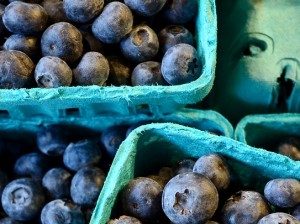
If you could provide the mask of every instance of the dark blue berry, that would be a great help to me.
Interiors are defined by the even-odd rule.
[[[99,195],[104,183],[106,177],[104,173],[101,169],[94,167],[85,167],[81,169],[74,175],[74,176],[71,182],[71,186],[70,191],[72,200],[76,203],[83,206],[84,207],[91,207],[95,206],[96,203]]]
[[[5,26],[11,33],[27,35],[37,34],[41,32],[46,28],[47,24],[48,15],[44,8],[37,4],[26,3],[19,1],[15,1],[6,6],[3,16],[3,22]]]
[[[84,54],[76,68],[73,71],[74,76],[74,80],[76,84],[81,86],[94,85],[102,86],[105,85],[107,78],[108,80],[109,70],[109,65],[108,61],[101,53],[95,52],[89,52],[85,54]]]
[[[9,217],[5,217],[5,218],[0,219],[0,224],[21,224],[21,223]]]
[[[163,7],[167,1],[168,0],[124,0],[125,3],[131,10],[139,15],[144,16],[152,16],[159,12]]]
[[[44,206],[41,213],[41,220],[42,224],[83,224],[85,223],[83,214],[82,213],[79,206],[71,202],[59,199],[51,201]]]
[[[60,58],[68,63],[73,63],[77,61],[81,56],[83,52],[82,36],[80,32],[76,27],[69,23],[65,22],[60,22],[52,25],[47,28],[44,32],[41,38],[41,48],[43,56],[54,56]]]
[[[108,85],[120,86],[127,85],[131,85],[131,67],[123,58],[116,56],[109,56],[107,57],[109,64],[110,67],[108,81]]]
[[[120,217],[116,219],[112,219],[108,221],[108,224],[141,224],[143,223],[136,218],[131,216],[123,215],[121,216]]]
[[[217,190],[213,183],[207,178],[199,173],[188,172],[186,173],[179,174],[171,179],[164,188],[162,198],[162,207],[164,212],[171,221],[176,224],[193,224],[202,223],[210,219],[214,214],[218,206],[219,198]]]
[[[57,57],[50,56],[46,56],[41,58],[37,64],[34,72],[34,76],[37,83],[39,87],[52,88],[56,88],[62,86],[70,86],[72,81],[72,71],[71,69],[66,62],[61,59]]]
[[[121,51],[125,58],[137,63],[151,60],[158,52],[159,47],[159,43],[158,38],[156,34],[149,26],[141,24],[134,27],[130,33],[125,37],[121,40],[120,45]]]
[[[291,215],[295,217],[299,222],[300,220],[300,204],[296,206],[295,206],[292,211]]]
[[[124,4],[120,2],[115,1],[107,4],[104,8],[102,12],[94,21],[92,27],[92,31],[95,37],[101,41],[105,43],[117,43],[127,34],[131,31],[133,23],[133,16],[131,10]]]
[[[43,0],[41,3],[41,5],[46,11],[49,17],[48,16],[49,21],[51,24],[61,22],[69,22],[69,20],[66,15],[66,13],[63,6],[63,1],[61,0]]]
[[[200,77],[202,69],[202,64],[196,50],[193,46],[187,44],[181,43],[183,44],[178,44],[168,49],[164,56],[163,56],[161,69],[163,77],[169,84],[174,85],[189,83],[196,80]]]
[[[80,29],[81,35],[82,33],[83,41],[84,53],[90,52],[92,51],[102,53],[104,52],[104,46],[102,42],[95,38],[93,34],[92,33],[91,29],[89,29],[85,30],[85,29],[81,27]]]
[[[42,184],[43,186],[46,190],[48,194],[51,199],[68,198],[69,198],[70,194],[70,186],[72,175],[66,170],[62,168],[53,168],[48,171],[44,176],[42,180]]]
[[[71,21],[80,23],[84,23],[88,22],[94,18],[99,15],[103,8],[104,4],[104,0],[65,0],[63,2],[64,4],[64,8],[67,16]]]
[[[82,168],[87,166],[94,165],[98,165],[99,162],[101,158],[102,154],[98,144],[94,141],[86,139],[75,143],[70,143],[67,147],[63,155],[63,161],[65,166],[69,169],[73,171],[77,171]]]
[[[3,209],[8,216],[16,220],[21,221],[29,221],[33,219],[38,216],[45,202],[45,197],[41,185],[37,182],[29,178],[24,178],[20,179],[16,179],[11,182],[7,185],[3,191],[1,200]]]
[[[0,88],[3,89],[16,89],[20,88],[29,87],[28,86],[32,80],[33,76],[34,64],[30,58],[24,53],[19,51],[14,50],[11,50],[7,51],[0,51],[0,78],[1,76],[0,84]]]
[[[257,224],[300,224],[300,221],[299,221],[294,217],[286,213],[281,212],[277,212],[268,215],[264,217],[257,222]]]

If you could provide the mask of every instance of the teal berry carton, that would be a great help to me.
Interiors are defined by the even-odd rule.
[[[295,178],[300,179],[300,172],[299,174],[300,163],[278,154],[261,149],[254,148],[242,143],[226,137],[215,135],[188,127],[176,124],[166,123],[152,124],[142,126],[134,130],[121,145],[116,155],[101,192],[90,223],[106,224],[114,212],[118,212],[120,204],[120,193],[130,180],[135,177],[147,175],[163,166],[173,166],[183,159],[188,158],[198,158],[202,155],[210,153],[218,153],[225,157],[235,173],[245,188],[252,187],[261,191],[268,180],[275,178]]]
[[[196,19],[195,35],[197,50],[200,56],[203,67],[201,75],[197,80],[187,84],[171,86],[123,86],[119,87],[109,86],[90,86],[84,87],[80,86],[74,87],[62,87],[49,89],[43,88],[21,89],[10,90],[0,89],[0,116],[7,117],[22,119],[34,116],[55,117],[53,118],[71,116],[92,117],[92,116],[109,114],[122,115],[136,114],[145,110],[156,115],[173,112],[187,104],[193,104],[202,100],[210,91],[213,84],[216,59],[216,51],[217,39],[216,32],[217,28],[216,15],[216,8],[214,0],[208,0],[198,1],[198,13]]]

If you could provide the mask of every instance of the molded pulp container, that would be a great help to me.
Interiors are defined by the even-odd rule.
[[[300,114],[294,113],[284,113],[280,114],[253,115],[245,116],[237,125],[235,131],[235,139],[239,141],[255,147],[260,147],[271,151],[275,151],[275,148],[279,141],[287,137],[297,136],[300,137]]]
[[[202,155],[214,152],[219,153],[228,159],[228,161],[245,187],[253,187],[260,190],[269,179],[276,178],[288,178],[288,177],[300,179],[300,162],[296,162],[288,158],[272,152],[266,151],[262,149],[256,149],[247,145],[229,138],[214,135],[191,128],[175,124],[165,123],[160,124],[149,124],[135,129],[121,145],[118,151],[108,175],[100,195],[98,199],[98,203],[94,212],[90,223],[95,223],[104,224],[108,221],[115,206],[118,207],[118,198],[119,194],[129,181],[135,177],[148,175],[152,171],[157,170],[163,166],[171,166],[176,164],[181,160],[185,158],[198,158]]]
[[[197,0],[199,9],[196,21],[195,37],[197,44],[197,49],[201,57],[203,65],[203,70],[201,76],[195,81],[187,84],[174,86],[144,86],[132,87],[128,86],[116,87],[111,86],[105,87],[94,86],[82,87],[62,87],[54,89],[36,88],[30,89],[8,90],[0,89],[0,114],[14,118],[21,119],[33,116],[39,116],[62,117],[72,115],[77,115],[87,117],[106,114],[125,115],[137,113],[144,109],[154,114],[169,113],[187,104],[192,104],[201,101],[210,91],[213,83],[216,59],[216,32],[217,28],[216,21],[216,9],[214,0]]]

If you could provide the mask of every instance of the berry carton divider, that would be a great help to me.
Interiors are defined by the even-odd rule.
[[[234,138],[239,141],[247,144],[254,147],[258,147],[266,149],[270,151],[275,151],[276,147],[280,140],[282,140],[287,137],[300,137],[300,113],[281,113],[279,114],[265,114],[249,115],[240,120],[237,125],[235,129]]]
[[[6,117],[21,119],[36,116],[43,115],[56,118],[74,114],[87,117],[106,114],[125,115],[139,113],[140,109],[146,109],[154,114],[171,113],[187,104],[194,104],[201,101],[210,91],[213,85],[216,60],[217,28],[216,11],[215,0],[194,0],[198,2],[198,12],[196,20],[195,35],[198,50],[203,66],[202,74],[198,79],[188,84],[169,86],[137,86],[133,87],[127,86],[116,87],[110,86],[102,87],[93,85],[85,87],[80,86],[76,87],[61,87],[53,89],[39,88],[10,90],[0,89],[0,115]]]
[[[238,141],[222,136],[218,136],[205,132],[176,124],[163,123],[159,124],[151,124],[142,126],[134,130],[121,145],[114,160],[100,195],[90,223],[98,223],[103,224],[107,222],[111,216],[114,218],[114,212],[118,213],[120,203],[120,193],[130,180],[135,177],[148,175],[163,166],[172,166],[176,164],[181,160],[185,158],[198,158],[202,155],[210,153],[218,153],[224,156],[233,169],[244,186],[242,187],[253,187],[261,190],[268,180],[275,178],[293,178],[300,179],[300,162],[296,162],[288,158],[275,153],[260,149],[256,149]]]

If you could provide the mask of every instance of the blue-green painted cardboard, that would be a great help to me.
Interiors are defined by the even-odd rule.
[[[225,156],[235,172],[245,186],[252,186],[257,189],[266,183],[269,179],[276,178],[295,178],[300,179],[300,162],[296,162],[284,156],[261,149],[254,148],[242,143],[229,138],[210,134],[202,131],[176,124],[164,123],[159,124],[151,124],[142,126],[134,130],[121,145],[114,160],[100,195],[90,223],[97,224],[105,224],[109,220],[112,210],[117,204],[118,195],[130,180],[135,177],[146,175],[153,170],[158,170],[158,167],[174,165],[183,158],[197,158],[205,154],[215,152]]]
[[[201,101],[210,91],[213,85],[216,57],[216,32],[217,28],[216,19],[216,9],[214,0],[194,0],[198,2],[198,14],[196,20],[196,32],[195,36],[197,45],[197,49],[202,61],[203,69],[201,76],[196,80],[188,84],[173,86],[140,86],[132,87],[128,86],[116,87],[111,86],[103,87],[96,86],[80,87],[62,87],[54,89],[35,88],[31,89],[7,90],[0,90],[0,114],[9,116],[13,118],[22,119],[29,117],[36,116],[62,117],[70,115],[77,115],[87,117],[98,115],[110,114],[123,115],[138,113],[141,107],[147,109],[154,114],[171,113],[187,104],[192,104]]]
[[[218,111],[226,117],[235,125],[242,117],[251,114],[255,114],[283,112],[300,112],[300,78],[299,74],[300,68],[300,30],[298,29],[300,18],[300,2],[296,0],[216,0],[218,19],[218,44],[216,76],[214,87],[213,86],[210,102],[213,106],[211,108]]]
[[[253,115],[249,115],[245,117],[237,124],[234,135],[234,138],[239,141],[255,147],[260,147],[271,151],[275,151],[276,144],[285,137],[289,137],[296,136],[300,137],[300,113],[282,113],[280,114],[267,114]]]

